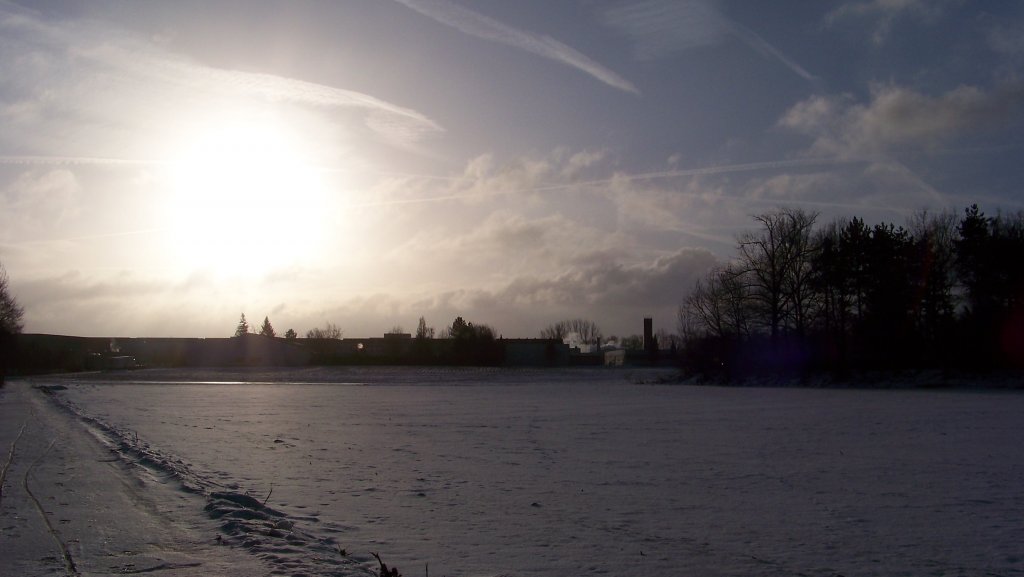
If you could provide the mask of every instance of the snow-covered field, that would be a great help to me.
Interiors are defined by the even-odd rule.
[[[409,577],[434,576],[699,575],[1024,575],[1024,395],[1019,392],[897,391],[690,387],[643,384],[658,375],[615,370],[523,371],[471,369],[315,369],[302,371],[257,373],[154,371],[32,381],[67,386],[54,397],[87,420],[92,431],[110,442],[142,479],[172,483],[206,498],[193,514],[213,519],[226,545],[246,551],[280,573],[336,574],[341,548],[359,565],[375,569],[371,550]]]

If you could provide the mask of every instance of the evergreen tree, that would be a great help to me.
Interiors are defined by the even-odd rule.
[[[236,328],[234,336],[236,337],[240,337],[248,333],[249,333],[249,326],[244,313],[242,313],[238,324]]]
[[[269,320],[269,317],[265,317],[260,329],[259,334],[263,336],[272,337],[276,337],[276,333],[273,328]]]
[[[287,339],[295,339],[297,338],[297,334],[293,329],[289,328],[286,332],[284,336]]]

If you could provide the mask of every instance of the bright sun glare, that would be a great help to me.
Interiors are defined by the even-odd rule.
[[[171,212],[174,248],[183,266],[192,270],[204,269],[230,275],[257,275],[313,256],[321,244],[327,197],[321,174],[309,161],[311,157],[297,137],[279,123],[259,119],[246,121],[226,122],[202,128],[171,165],[172,197]]]

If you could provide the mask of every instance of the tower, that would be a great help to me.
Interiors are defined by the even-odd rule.
[[[653,321],[651,317],[644,317],[643,347],[646,352],[650,353],[656,350],[656,343],[654,339],[653,328]]]

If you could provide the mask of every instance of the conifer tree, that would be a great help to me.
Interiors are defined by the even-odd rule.
[[[269,320],[269,317],[265,317],[260,329],[259,334],[263,336],[272,337],[276,337],[276,333],[273,328]]]
[[[244,313],[242,313],[234,335],[236,337],[240,337],[248,333],[249,333],[249,326]]]

